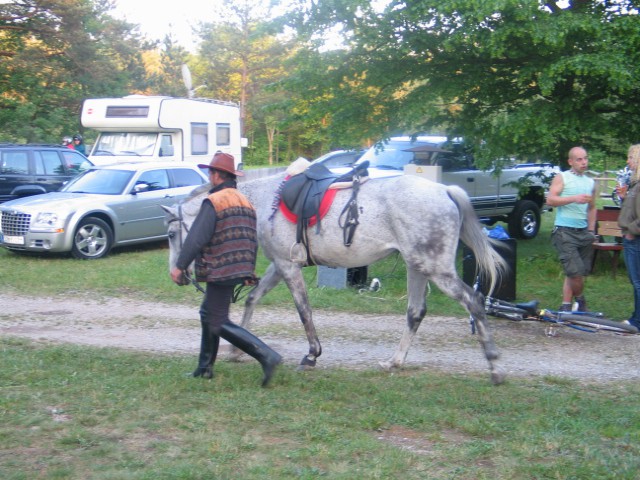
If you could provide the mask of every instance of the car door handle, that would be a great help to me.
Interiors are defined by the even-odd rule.
[[[467,182],[474,182],[475,180],[475,178],[471,177],[467,177]]]

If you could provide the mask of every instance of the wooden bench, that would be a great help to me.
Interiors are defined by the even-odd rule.
[[[612,273],[615,279],[619,262],[620,254],[623,250],[622,239],[622,233],[617,222],[620,211],[618,208],[597,209],[596,218],[596,230],[595,232],[598,237],[597,241],[592,244],[594,250],[591,270],[593,273],[595,266],[598,252],[602,251],[611,252],[611,259]]]

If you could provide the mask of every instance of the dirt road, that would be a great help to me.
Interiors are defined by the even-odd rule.
[[[17,336],[45,342],[66,342],[78,344],[139,350],[167,354],[192,355],[195,361],[199,344],[199,322],[196,308],[135,301],[130,299],[112,298],[98,300],[64,297],[34,299],[17,295],[0,294],[0,335]],[[491,320],[496,342],[502,354],[502,363],[508,376],[554,376],[571,378],[586,382],[640,379],[640,335],[630,336],[586,333],[564,328],[554,337],[545,336],[543,325],[536,323],[516,323],[503,320]],[[404,325],[403,316],[381,316],[315,311],[314,318],[323,349],[317,368],[378,368],[378,362],[389,359],[397,345]],[[458,372],[488,372],[487,365],[476,338],[472,336],[467,319],[426,316],[408,356],[406,367]],[[308,350],[308,345],[295,310],[263,307],[257,311],[251,329],[282,354],[287,364],[296,365]],[[241,309],[234,306],[232,320],[240,321]]]

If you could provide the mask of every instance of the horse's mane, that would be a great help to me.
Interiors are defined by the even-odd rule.
[[[207,193],[211,188],[211,184],[210,183],[206,183],[197,187],[189,193],[189,195],[185,198],[183,202],[187,203],[191,201],[195,198],[197,197],[201,197],[203,193]]]
[[[198,213],[202,203],[202,201],[211,188],[211,183],[206,183],[193,189],[179,204],[185,216],[190,217],[195,217]]]

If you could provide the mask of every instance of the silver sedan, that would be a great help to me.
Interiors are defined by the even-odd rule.
[[[95,259],[105,256],[113,247],[160,240],[166,238],[167,230],[164,223],[165,215],[160,205],[170,206],[185,198],[194,188],[208,182],[206,175],[195,166],[178,163],[159,163],[138,162],[91,168],[72,180],[59,191],[10,201],[0,205],[0,246],[15,251],[42,252],[71,252],[74,257],[81,259]]]

